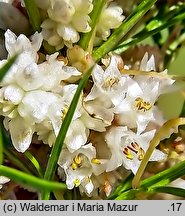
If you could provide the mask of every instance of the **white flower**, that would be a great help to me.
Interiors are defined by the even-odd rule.
[[[97,27],[97,29],[96,36],[101,38],[105,41],[110,34],[111,32],[111,28],[112,29],[118,28],[121,25],[124,18],[123,14],[122,16],[123,11],[122,8],[114,3],[110,3],[112,4],[107,4],[102,11]]]
[[[140,134],[137,134],[125,127],[119,126],[121,127],[112,127],[107,133],[105,137],[108,145],[112,153],[112,155],[108,163],[107,164],[107,170],[105,171],[111,171],[122,165],[127,169],[131,169],[134,174],[136,173],[145,154],[154,135],[155,131],[156,130],[154,130]],[[165,159],[166,155],[162,152],[156,149],[155,149],[150,159],[150,161],[157,161]]]
[[[170,91],[170,87],[172,90],[172,84],[176,81],[167,76],[167,69],[159,73],[159,76],[151,76],[153,75],[146,76],[138,75],[134,77],[134,81],[135,79],[143,90],[144,89],[146,85],[146,83],[151,83],[149,84],[155,85],[155,83],[158,83],[159,87],[158,93],[158,97],[161,94],[168,93],[166,92]],[[156,69],[155,64],[155,60],[153,54],[149,59],[148,53],[146,52],[141,61],[140,66],[140,70],[143,71],[155,71]]]
[[[67,80],[69,78],[73,76],[77,76],[81,75],[81,71],[80,73],[76,68],[68,66],[65,66],[63,61],[58,60],[57,57],[59,53],[55,53],[49,56],[46,56],[46,61],[41,64],[38,65],[39,71],[39,73],[41,77],[40,79],[42,80],[42,85],[41,89],[47,91],[53,91],[58,88],[61,88],[61,81]]]
[[[75,43],[80,39],[79,32],[81,32],[85,33],[90,31],[91,29],[89,25],[89,23],[90,19],[89,14],[92,10],[93,7],[92,0],[78,0],[80,1],[72,0],[50,0],[50,3],[48,8],[47,11],[49,18],[45,20],[44,21],[41,26],[42,28],[43,35],[45,40],[47,40],[50,45],[55,46],[57,50],[61,49],[64,45],[71,46],[73,42],[74,43]]]
[[[118,114],[116,118],[119,124],[124,125],[126,125],[131,128],[136,128],[137,126],[137,133],[139,133],[143,132],[150,121],[154,121],[155,119],[153,114],[154,104],[156,101],[158,97],[158,89],[159,83],[146,83],[142,86],[143,88],[140,87],[137,82],[131,79],[129,81],[129,87],[128,87],[126,96],[119,105],[112,109],[117,114]]]
[[[12,85],[9,85],[0,89],[0,114],[6,116],[10,118],[16,117],[17,113],[17,106],[21,101],[24,96],[24,92],[20,87],[15,84],[10,84]]]
[[[127,78],[121,75],[118,69],[118,63],[116,57],[112,56],[109,66],[107,67],[105,71],[98,65],[96,65],[92,73],[93,82],[94,82],[93,86],[90,92],[85,99],[85,101],[84,105],[86,110],[92,115],[96,118],[101,120],[108,125],[110,125],[112,121],[114,116],[113,112],[112,107],[119,104],[125,97],[126,91],[127,90],[126,86]]]
[[[63,149],[60,156],[58,163],[61,168],[63,168],[66,176],[66,182],[68,189],[72,189],[75,185],[77,187],[81,185],[85,190],[87,194],[91,193],[93,189],[93,187],[92,183],[90,179],[92,174],[98,175],[102,173],[104,171],[105,167],[105,166],[101,164],[101,160],[97,159],[96,158],[96,151],[92,144],[88,144],[83,146],[79,149],[71,153],[66,149]]]
[[[0,190],[3,186],[3,184],[5,184],[10,181],[10,179],[4,176],[0,176]]]
[[[5,129],[9,129],[11,135],[11,139],[14,146],[17,151],[21,152],[25,152],[29,147],[31,143],[33,134],[35,132],[35,128],[34,124],[30,124],[32,123],[26,121],[26,120],[19,116],[15,117],[17,118],[9,119],[8,122],[8,128]]]
[[[89,95],[84,99],[87,101],[92,100],[96,98],[104,98],[104,100],[107,100],[111,102],[114,106],[119,104],[121,100],[125,97],[126,89],[126,77],[121,75],[120,71],[118,69],[118,62],[116,56],[112,56],[109,65],[104,72],[101,66],[97,65],[95,67],[92,72],[92,76],[94,84]]]

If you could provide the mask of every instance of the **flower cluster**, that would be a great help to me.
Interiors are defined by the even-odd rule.
[[[111,172],[116,172],[117,168],[122,167],[132,171],[135,174],[155,133],[156,127],[163,122],[162,116],[155,103],[159,96],[164,92],[166,87],[172,84],[174,81],[164,76],[137,75],[135,76],[129,74],[128,66],[123,66],[123,63],[118,56],[112,56],[102,62],[105,63],[101,66],[96,64],[92,72],[92,86],[84,92],[81,96],[65,139],[65,144],[63,148],[58,162],[59,166],[59,176],[65,180],[68,188],[71,189],[75,186],[79,186],[80,190],[90,196],[95,193],[98,187],[108,195],[110,193],[115,182],[111,177],[108,177]],[[23,152],[27,150],[31,143],[33,134],[36,134],[39,140],[46,144],[53,145],[77,87],[73,80],[74,77],[76,82],[82,73],[74,67],[67,65],[65,58],[56,53],[45,56],[38,52],[43,39],[41,34],[35,33],[31,38],[31,42],[24,34],[17,36],[8,29],[5,34],[5,45],[8,52],[8,58],[12,57],[15,53],[20,53],[18,59],[6,75],[1,83],[0,96],[0,114],[4,116],[4,125],[10,132],[13,145],[18,151]],[[155,69],[154,57],[152,55],[149,59],[146,53],[140,65],[140,71],[150,71]],[[164,159],[167,156],[162,152],[156,149],[150,159],[152,161],[156,161]],[[8,61],[3,59],[0,63],[2,67]],[[166,71],[159,73],[164,75]]]
[[[93,9],[93,0],[36,0],[36,4],[40,9],[42,16],[41,34],[37,32],[28,39],[23,33],[17,36],[9,28],[5,33],[5,45],[8,57],[0,61],[1,68],[10,58],[19,53],[18,58],[6,74],[0,84],[0,114],[4,119],[4,126],[10,134],[13,145],[17,151],[24,153],[31,145],[33,137],[52,148],[54,144],[77,88],[78,82],[87,69],[94,65],[91,77],[87,85],[81,94],[73,117],[65,138],[58,162],[58,177],[65,182],[69,190],[79,186],[80,192],[89,196],[95,196],[102,192],[108,196],[115,186],[116,181],[122,177],[122,173],[130,171],[136,173],[156,131],[164,122],[162,114],[158,108],[156,103],[160,95],[167,91],[174,81],[167,75],[167,71],[149,73],[156,70],[154,56],[146,53],[139,64],[138,72],[133,70],[131,65],[125,65],[121,57],[116,55],[110,55],[96,64],[92,60],[91,54],[74,44],[80,40],[80,34],[91,31],[90,22],[90,14]],[[122,8],[113,2],[107,1],[103,9],[96,27],[94,43],[107,39],[111,35],[111,30],[120,26],[124,18]],[[56,52],[50,55],[45,54],[41,48],[44,39],[58,50],[66,46],[66,56],[61,55],[61,52]],[[155,148],[149,161],[160,161],[166,159],[166,154]],[[0,184],[6,183],[8,179],[0,176]],[[23,7],[25,1],[21,1]],[[13,1],[5,1],[11,3]]]
[[[93,5],[92,0],[78,0],[80,1],[72,0],[51,0],[41,1],[37,0],[36,2],[39,8],[45,13],[41,27],[42,27],[42,33],[44,38],[48,43],[56,48],[56,50],[62,49],[64,45],[71,47],[73,43],[79,42],[80,37],[80,33],[86,33],[91,31],[89,14],[93,11]],[[98,23],[96,30],[97,41],[101,39],[106,40],[110,34],[110,30],[120,26],[124,17],[122,14],[122,9],[114,3],[107,3],[103,10]]]

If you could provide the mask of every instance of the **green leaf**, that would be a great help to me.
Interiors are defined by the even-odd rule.
[[[85,50],[87,50],[89,43],[93,43],[93,41],[91,41],[94,36],[96,29],[96,25],[98,21],[102,11],[104,4],[105,6],[106,0],[94,0],[93,3],[93,10],[90,15],[91,20],[90,24],[91,28],[91,31],[87,33],[81,35],[81,38],[78,44]]]
[[[55,143],[52,149],[50,157],[48,161],[47,167],[45,172],[44,179],[48,180],[52,180],[54,177],[57,166],[57,164],[62,148],[64,141],[66,135],[70,124],[74,114],[81,92],[85,86],[91,74],[93,67],[91,67],[84,75],[82,79],[80,81],[77,89],[71,103],[67,113],[65,117],[61,127]],[[41,195],[42,199],[49,199],[49,195],[48,193],[44,193]]]
[[[123,184],[123,186],[123,187],[118,186],[119,190],[116,189],[117,193],[117,194],[116,198],[114,195],[113,199],[114,198],[117,200],[130,199],[134,199],[138,193],[143,192],[151,192],[155,190],[155,188],[164,186],[184,175],[185,175],[185,161],[183,161],[173,166],[148,178],[142,181],[141,182],[140,187],[137,189],[133,189],[130,187],[126,187],[126,191]],[[123,183],[121,183],[122,186]]]
[[[19,157],[16,157],[18,156],[14,154],[10,149],[11,148],[8,148],[4,147],[3,152],[12,164],[13,164],[18,168],[26,173],[31,174],[33,173],[27,168],[26,164],[19,159]]]
[[[16,60],[18,56],[19,55],[16,55],[14,56],[8,60],[8,61],[4,66],[0,68],[0,82],[2,80],[5,75],[11,67]]]
[[[143,40],[156,34],[161,31],[170,27],[180,22],[185,19],[185,13],[183,10],[182,12],[169,20],[158,21],[158,23],[155,19],[155,21],[158,24],[154,26],[154,23],[152,27],[150,25],[141,31],[131,38],[128,39],[122,43],[116,48],[113,51],[118,54],[120,54],[127,50],[128,49],[132,46],[137,44]],[[150,22],[154,22],[154,21],[152,21]]]
[[[112,200],[117,197],[117,196],[125,191],[126,191],[131,188],[132,184],[132,180],[134,175],[132,172],[124,181],[119,184],[113,192],[108,198],[108,199]]]
[[[51,181],[44,180],[39,178],[32,175],[27,174],[21,171],[6,166],[0,165],[0,175],[2,175],[7,177],[18,183],[22,183],[21,184],[30,186],[39,190],[40,191],[51,191],[60,190],[64,190],[66,189],[66,185],[64,183],[60,183]]]
[[[167,187],[155,187],[153,190],[153,192],[167,193],[170,194],[181,197],[185,197],[185,189],[174,187],[169,187],[165,186]]]
[[[150,10],[150,8],[154,5],[157,0],[143,0],[135,9],[131,15],[122,23],[120,27],[116,29],[112,35],[110,36],[108,40],[101,45],[98,49],[94,51],[93,56],[95,60],[96,61],[100,60],[104,55],[109,53],[111,51],[116,48],[116,47],[123,38],[132,28],[145,14],[146,12]]]
[[[39,10],[36,5],[35,0],[24,0],[25,5],[29,18],[30,23],[32,26],[34,31],[39,31],[40,33],[41,29],[41,19],[40,15]]]

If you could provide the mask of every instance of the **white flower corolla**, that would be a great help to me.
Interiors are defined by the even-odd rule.
[[[112,153],[112,155],[108,163],[107,164],[107,170],[105,171],[111,171],[122,165],[127,169],[131,170],[135,174],[137,171],[144,156],[155,133],[155,130],[149,131],[141,134],[137,134],[132,131],[126,127],[119,126],[117,127],[113,127],[109,130],[105,136],[106,141]],[[150,161],[158,161],[162,160],[166,158],[166,154],[157,149],[155,149],[149,160]]]
[[[126,96],[119,105],[112,109],[117,114],[116,118],[118,122],[118,124],[127,126],[130,128],[137,128],[137,133],[139,134],[144,131],[149,122],[155,120],[153,113],[154,105],[158,97],[158,89],[159,83],[146,83],[142,86],[143,88],[140,87],[136,81],[130,79],[129,82],[129,87],[128,87]]]
[[[109,35],[110,35],[111,31],[111,29],[113,29],[117,28],[121,25],[124,18],[123,14],[122,16],[123,11],[122,8],[114,3],[110,3],[112,4],[107,4],[102,11],[101,16],[100,14],[99,23],[98,21],[96,36],[104,40],[106,40]]]
[[[77,76],[81,75],[81,71],[80,73],[76,68],[64,65],[64,62],[57,59],[59,53],[55,53],[49,56],[46,56],[46,61],[41,64],[38,65],[39,71],[40,76],[42,76],[41,81],[42,79],[42,85],[41,89],[47,91],[54,91],[54,89],[56,89],[61,86],[61,81],[67,80],[68,79],[73,76]]]
[[[38,82],[42,82],[40,80],[36,63],[37,63],[38,57],[37,51],[38,51],[40,47],[42,42],[42,38],[41,34],[37,33],[36,33],[32,36],[32,40],[30,43],[30,41],[26,36],[22,34],[17,37],[14,33],[9,30],[8,29],[5,33],[5,45],[8,52],[8,58],[14,56],[15,54],[19,54],[18,58],[3,79],[2,83],[1,81],[1,86],[4,85],[11,83],[16,83],[21,85],[23,84],[22,88],[25,88],[25,90],[29,90],[29,88],[34,88],[41,84],[36,83]],[[3,59],[0,63],[1,67],[2,66],[8,61]],[[30,81],[31,77],[31,73],[35,73],[33,75],[34,81]],[[23,81],[27,78],[26,83]],[[19,83],[16,82],[18,81]]]
[[[125,98],[127,87],[127,77],[121,75],[118,69],[118,63],[116,57],[112,56],[109,66],[104,71],[101,66],[97,65],[95,67],[92,73],[93,82],[94,82],[93,86],[90,92],[86,97],[85,100],[85,105],[84,103],[85,108],[89,113],[91,115],[98,119],[100,119],[108,125],[106,126],[110,125],[113,119],[114,115],[112,110],[112,106],[113,107],[119,104]]]
[[[89,14],[92,10],[93,7],[92,0],[78,0],[80,1],[72,0],[50,0],[50,3],[48,8],[47,11],[49,18],[45,20],[44,21],[41,26],[44,39],[47,40],[50,45],[55,46],[58,51],[61,48],[65,45],[70,46],[74,43],[75,43],[80,39],[79,32],[81,32],[85,33],[90,31],[91,29],[89,25],[89,23],[90,19]]]
[[[10,179],[4,176],[0,176],[0,190],[3,186],[3,185],[10,181]]]
[[[12,118],[16,117],[18,113],[17,112],[17,106],[21,101],[24,96],[24,92],[20,87],[15,84],[12,84],[1,88],[0,91],[0,114],[7,117]]]
[[[8,120],[8,128],[6,129],[9,129],[11,135],[11,139],[14,146],[16,150],[23,153],[24,152],[28,149],[31,143],[33,134],[35,131],[35,125],[27,121],[23,118],[19,116],[16,117]]]
[[[43,37],[50,45],[55,47],[57,51],[58,50],[59,50],[64,47],[64,42],[60,35],[57,32],[56,26],[56,22],[48,18],[49,19],[44,20],[42,24],[41,25],[42,29],[42,33]]]
[[[155,85],[155,83],[158,83],[159,86],[158,91],[158,96],[161,94],[163,94],[169,91],[169,88],[172,88],[172,84],[176,81],[172,79],[171,80],[170,76],[168,77],[167,73],[167,69],[166,69],[163,71],[158,73],[159,76],[150,74],[150,72],[148,76],[140,75],[138,75],[134,77],[134,81],[135,79],[143,90],[144,89],[146,85],[150,83],[150,85]],[[152,71],[156,71],[155,63],[155,59],[153,55],[149,58],[149,56],[147,52],[146,52],[141,61],[140,66],[140,71],[148,71],[148,72]]]
[[[68,189],[72,189],[74,187],[83,186],[84,189],[87,194],[90,194],[93,190],[93,186],[90,178],[91,178],[92,174],[99,175],[103,172],[105,171],[105,167],[104,163],[100,160],[96,158],[96,151],[92,144],[88,144],[81,147],[81,148],[77,150],[72,153],[67,150],[69,149],[63,149],[60,155],[60,157],[58,163],[61,168],[63,168],[66,176],[66,184],[68,188]]]
[[[6,49],[8,52],[9,56],[13,56],[18,53],[29,53],[29,54],[35,61],[36,62],[38,58],[37,51],[40,49],[41,45],[43,39],[41,33],[36,32],[31,38],[31,42],[24,34],[21,34],[17,37],[12,31],[8,30],[5,33],[5,43]]]
[[[26,94],[22,100],[18,107],[18,111],[20,115],[21,116],[31,122],[35,123],[39,123],[43,121],[46,118],[48,111],[50,105],[57,102],[59,96],[54,94],[50,92],[46,92],[41,90],[34,90],[36,91],[31,91]]]
[[[94,84],[90,92],[85,99],[87,101],[92,100],[96,98],[104,98],[112,103],[114,106],[119,104],[121,100],[125,97],[126,89],[127,78],[124,76],[122,76],[118,68],[118,62],[116,56],[112,56],[110,62],[109,66],[104,71],[101,66],[97,65],[94,68],[92,72],[92,77]]]

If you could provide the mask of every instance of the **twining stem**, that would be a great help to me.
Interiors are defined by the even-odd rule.
[[[156,147],[160,142],[160,140],[166,138],[170,137],[171,134],[175,132],[178,132],[178,126],[183,125],[185,124],[185,118],[176,118],[178,119],[173,119],[166,122],[156,133],[154,137],[150,143],[149,147],[146,152],[138,170],[137,171],[136,175],[134,177],[132,182],[132,186],[133,188],[137,188],[139,186],[139,182],[143,173],[150,158],[153,152]]]

